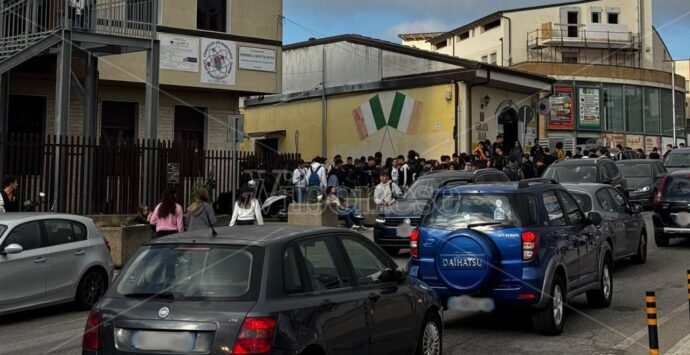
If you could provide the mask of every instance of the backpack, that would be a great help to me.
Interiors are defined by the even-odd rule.
[[[322,167],[317,168],[316,172],[314,171],[312,167],[310,167],[310,171],[311,173],[308,180],[308,187],[319,187],[321,184],[320,178],[318,174],[318,172]]]

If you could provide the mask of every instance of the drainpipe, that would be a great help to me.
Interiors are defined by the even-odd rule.
[[[326,48],[324,44],[322,52],[322,85],[322,156],[325,157],[327,156],[327,117],[326,78]]]
[[[455,103],[454,106],[454,120],[455,124],[454,133],[454,153],[459,154],[460,127],[459,114],[459,89],[457,81],[453,80],[450,84],[453,86]]]
[[[509,25],[508,26],[508,56],[509,54],[508,66],[512,66],[512,19],[501,14],[501,18],[508,20]],[[504,58],[502,58],[502,65],[504,61]],[[502,46],[503,48],[503,43]]]
[[[466,147],[466,152],[471,153],[472,149],[471,135],[472,129],[472,91],[474,87],[478,86],[482,86],[488,84],[491,80],[491,72],[489,69],[485,69],[487,72],[487,77],[484,81],[467,85],[467,113],[468,117],[465,128],[466,135],[469,135],[465,145]],[[478,65],[475,70],[483,69],[482,65]]]

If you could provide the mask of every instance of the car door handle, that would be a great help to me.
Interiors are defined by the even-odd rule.
[[[368,295],[369,302],[370,301],[374,303],[380,300],[381,299],[381,295],[372,293]]]
[[[47,261],[47,258],[43,257],[38,257],[34,259],[34,262],[37,263],[43,263]]]
[[[84,255],[85,253],[85,251],[83,250],[78,250],[73,254],[78,256],[80,255]]]
[[[320,307],[324,308],[328,310],[329,310],[335,307],[335,302],[332,301],[327,299],[321,302]]]

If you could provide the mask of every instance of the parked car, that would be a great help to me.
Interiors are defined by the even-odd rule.
[[[658,247],[667,247],[671,238],[686,237],[690,237],[690,170],[679,170],[673,172],[668,175],[663,177],[658,190],[655,202],[653,218],[654,232],[655,242]]]
[[[216,354],[441,354],[443,328],[441,308],[424,285],[406,275],[386,253],[362,235],[342,229],[282,226],[247,226],[218,228],[216,237],[205,231],[188,232],[157,239],[142,247],[125,267],[104,298],[89,315],[83,341],[83,354],[167,354],[173,352]]]
[[[690,148],[681,148],[679,149],[675,149],[668,153],[668,154],[664,160],[664,164],[668,171],[671,172],[679,170],[683,170],[690,169]]]
[[[397,255],[400,249],[409,247],[409,234],[412,228],[417,227],[424,208],[436,189],[440,187],[478,183],[509,182],[510,180],[506,174],[496,169],[489,168],[472,171],[437,171],[424,175],[417,180],[396,204],[385,208],[377,215],[374,230],[374,241],[391,255]]]
[[[597,227],[602,223],[602,216],[596,212],[590,212],[588,218],[564,187],[546,179],[531,179],[519,182],[493,185],[476,185],[441,189],[427,207],[418,228],[411,233],[411,258],[408,275],[430,285],[445,306],[457,296],[465,295],[491,298],[498,306],[532,310],[534,327],[542,334],[556,335],[561,333],[566,319],[565,304],[579,294],[586,293],[590,305],[606,308],[611,302],[613,286],[612,274],[613,266],[612,242],[603,238]]]
[[[89,309],[101,298],[109,284],[113,274],[113,263],[109,248],[105,239],[91,219],[74,215],[39,213],[0,213],[0,284],[4,288],[0,295],[0,314],[8,313],[61,303],[74,302],[82,308]]]
[[[646,208],[652,209],[654,200],[658,186],[662,178],[667,172],[666,168],[660,160],[652,159],[637,159],[633,160],[623,160],[615,162],[618,168],[626,180],[630,202],[638,204]]]
[[[543,175],[543,178],[551,179],[561,183],[579,183],[583,182],[594,183],[601,183],[610,185],[617,189],[627,197],[628,191],[627,183],[616,164],[610,159],[602,157],[591,159],[573,159],[558,161],[547,168]]]
[[[576,200],[585,213],[596,212],[602,215],[603,221],[600,230],[606,240],[609,240],[613,251],[614,261],[630,257],[634,262],[642,264],[646,262],[647,254],[647,236],[646,225],[641,213],[642,209],[640,205],[630,203],[618,190],[614,189],[608,185],[583,183],[584,184],[562,184]]]

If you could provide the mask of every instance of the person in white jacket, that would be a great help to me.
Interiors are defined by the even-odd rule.
[[[385,206],[389,206],[395,203],[397,197],[402,195],[402,191],[400,189],[398,185],[390,181],[390,177],[388,173],[384,171],[380,175],[380,183],[376,187],[374,194],[374,201],[377,206],[381,207]]]
[[[293,172],[292,178],[292,182],[294,186],[294,198],[293,200],[297,203],[301,203],[306,202],[307,192],[307,169],[305,168],[305,164],[303,160],[299,160],[298,166]]]
[[[246,190],[241,192],[233,208],[233,214],[229,226],[240,225],[252,225],[256,222],[259,226],[264,224],[262,217],[260,203],[257,199],[253,197],[253,190]]]

